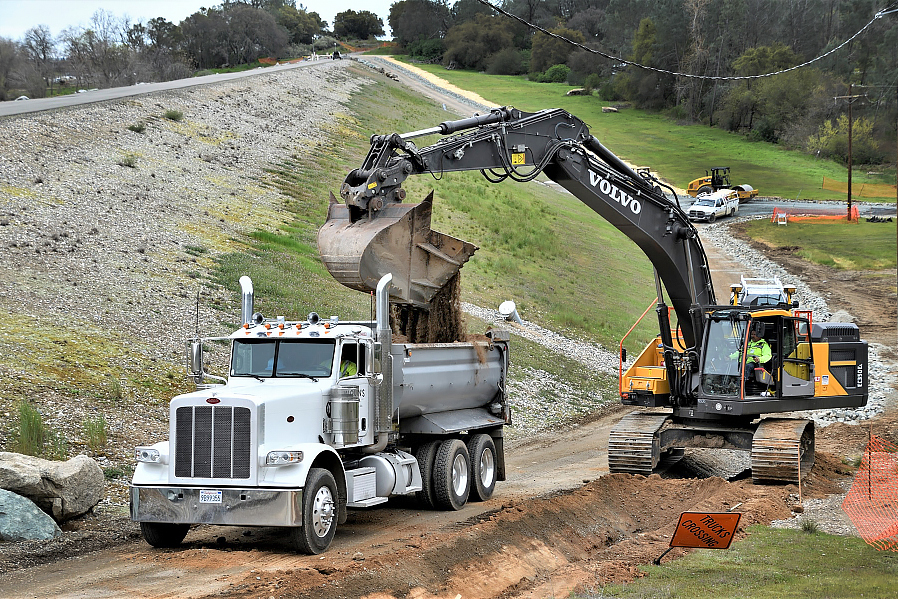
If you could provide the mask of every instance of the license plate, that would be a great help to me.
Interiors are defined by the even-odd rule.
[[[199,503],[204,504],[222,504],[222,491],[218,490],[201,490],[199,497]]]

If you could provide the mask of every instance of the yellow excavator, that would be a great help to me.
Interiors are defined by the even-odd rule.
[[[813,323],[809,312],[801,313],[790,295],[718,305],[713,288],[707,258],[698,236],[673,190],[644,171],[637,173],[601,144],[582,121],[560,108],[527,113],[507,106],[419,131],[372,136],[370,150],[361,167],[350,172],[340,189],[341,202],[332,195],[326,221],[318,233],[319,250],[325,265],[338,281],[356,290],[371,291],[383,274],[393,273],[392,303],[424,309],[477,249],[474,245],[430,230],[432,194],[419,204],[406,203],[402,183],[410,176],[429,173],[438,180],[447,172],[479,170],[489,182],[529,181],[541,174],[556,182],[629,237],[654,264],[658,335],[624,371],[626,352],[621,348],[620,398],[623,404],[641,408],[623,418],[611,431],[607,456],[611,472],[650,474],[664,456],[694,447],[736,449],[750,452],[753,480],[796,482],[813,467],[814,429],[812,420],[775,415],[798,411],[859,407],[867,404],[868,370],[867,347],[854,323]],[[756,337],[769,347],[769,360],[756,362],[751,349]],[[413,139],[436,134],[441,136],[436,143],[417,149]],[[732,297],[750,297],[734,289]]]

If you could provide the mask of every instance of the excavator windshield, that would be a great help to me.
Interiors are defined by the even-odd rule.
[[[706,347],[702,369],[701,383],[704,394],[711,396],[738,396],[742,361],[739,359],[744,343],[747,321],[725,318],[718,320],[714,319],[710,320],[707,332]]]

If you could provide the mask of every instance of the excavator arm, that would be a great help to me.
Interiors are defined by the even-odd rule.
[[[386,271],[394,274],[393,301],[424,306],[478,248],[430,229],[432,194],[420,204],[404,204],[403,182],[411,175],[429,173],[438,179],[446,172],[478,170],[491,182],[532,180],[541,173],[563,187],[630,238],[654,264],[659,301],[659,318],[667,319],[660,282],[664,284],[687,347],[696,347],[702,335],[702,306],[716,304],[706,256],[695,229],[677,203],[669,201],[660,190],[658,181],[637,173],[601,144],[582,121],[559,108],[529,113],[506,107],[466,119],[445,122],[435,127],[409,133],[373,136],[370,150],[361,168],[351,171],[341,187],[342,204],[332,196],[327,222],[319,231],[319,250],[328,269],[340,282],[355,289],[368,290]],[[419,150],[411,140],[436,133],[444,136],[435,143]],[[672,345],[668,334],[664,345]]]

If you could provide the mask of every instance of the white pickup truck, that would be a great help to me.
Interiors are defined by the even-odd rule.
[[[727,216],[734,215],[738,212],[739,204],[739,200],[737,192],[731,189],[721,189],[714,192],[705,194],[700,194],[688,210],[688,216],[691,221],[700,221],[715,222],[716,218]]]

